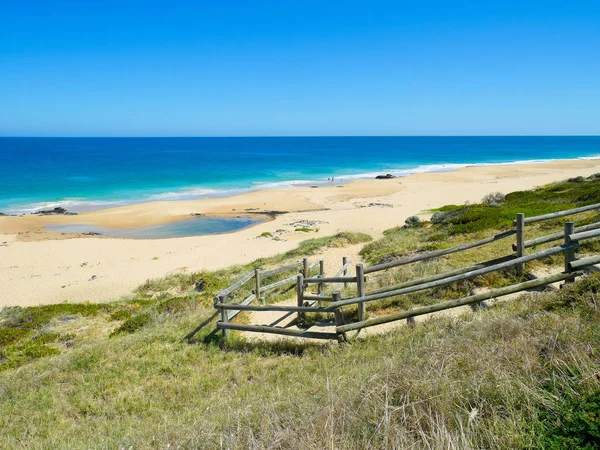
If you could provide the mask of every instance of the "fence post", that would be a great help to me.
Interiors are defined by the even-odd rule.
[[[356,267],[357,289],[357,296],[362,298],[365,294],[364,269],[362,264],[357,264]],[[358,304],[358,320],[361,321],[366,318],[366,302],[362,302]]]
[[[303,296],[304,284],[304,278],[302,274],[298,274],[297,279],[297,306],[302,307],[304,302]],[[304,317],[304,313],[299,311],[298,314],[298,320],[299,324],[303,321]]]
[[[518,213],[516,219],[516,254],[517,258],[524,256],[524,244],[525,240],[524,235],[524,228],[525,224],[524,221],[525,217],[524,213]],[[524,264],[518,264],[516,267],[517,276],[522,276],[524,271]]]
[[[303,266],[302,273],[305,279],[310,277],[309,270],[308,258],[303,258]]]
[[[575,261],[575,248],[567,248],[564,253],[564,264],[566,273],[571,273],[572,271],[569,266],[569,263]],[[572,242],[569,238],[569,234],[570,235],[574,233],[574,222],[564,222],[564,244],[568,244]],[[575,280],[572,278],[568,278],[570,279],[565,280],[565,283],[573,282]]]
[[[336,327],[344,325],[343,313],[341,308],[337,308],[334,310],[334,314]],[[341,294],[338,292],[334,292],[332,295],[332,301],[335,302],[341,300]],[[338,341],[341,343],[347,341],[345,333],[338,333]]]
[[[228,316],[228,310],[224,309],[221,309],[221,322],[225,323],[229,323]],[[225,294],[224,296],[220,296],[218,297],[218,301],[223,304],[227,302],[227,297]],[[226,329],[222,329],[222,335],[224,339],[228,337],[229,333],[230,330]]]
[[[348,259],[345,255],[342,259],[342,263],[344,267],[347,264],[348,260]],[[343,272],[343,273],[344,278],[347,274],[347,269],[345,268]],[[348,287],[347,286],[347,284],[345,281],[344,283],[344,288]]]
[[[255,293],[257,302],[261,301],[261,297],[260,292],[261,284],[260,273],[259,269],[255,269]],[[263,299],[263,303],[264,305],[264,301]]]
[[[319,260],[319,275],[320,277],[324,277],[324,260]],[[323,287],[322,283],[319,283],[317,286],[317,293],[320,295],[322,293]]]

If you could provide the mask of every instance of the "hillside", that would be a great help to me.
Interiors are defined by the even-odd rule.
[[[454,317],[434,317],[414,327],[399,326],[387,334],[345,344],[318,345],[299,341],[251,342],[234,333],[226,343],[214,329],[213,295],[247,271],[257,267],[273,267],[304,256],[319,255],[324,249],[366,243],[361,254],[366,263],[379,263],[408,254],[444,248],[507,229],[517,212],[535,215],[597,202],[600,197],[600,177],[589,177],[513,194],[476,205],[448,206],[434,213],[430,222],[414,219],[372,243],[367,235],[348,233],[305,241],[298,248],[280,256],[218,271],[173,276],[144,283],[132,298],[104,304],[66,304],[27,308],[6,308],[0,314],[0,408],[0,448],[166,448],[324,448],[597,448],[600,444],[600,313],[598,295],[600,276],[591,275],[555,292],[526,293],[513,300],[491,304],[491,308]],[[417,295],[411,295],[373,306],[370,315],[464,295],[474,289],[501,286],[514,280],[515,274],[508,272]],[[480,249],[389,272],[374,282],[374,286],[437,272],[477,261]],[[506,243],[485,247],[487,260],[506,253]],[[527,267],[531,272],[562,264],[560,257]],[[578,225],[598,221],[598,214],[592,211],[577,218]],[[531,238],[564,221],[531,227]],[[581,247],[581,253],[599,252],[598,242],[589,241]],[[184,337],[205,323],[189,341]]]

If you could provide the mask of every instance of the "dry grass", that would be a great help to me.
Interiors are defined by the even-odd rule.
[[[407,327],[351,345],[320,347],[293,343],[251,344],[233,338],[225,351],[210,339],[210,330],[203,330],[192,345],[182,341],[183,334],[211,312],[202,308],[188,315],[166,316],[134,334],[99,340],[72,351],[0,374],[1,448],[188,448],[192,447],[213,448],[533,448],[546,432],[537,417],[544,411],[558,409],[560,397],[579,396],[600,388],[594,375],[600,364],[600,315],[592,293],[600,284],[597,278],[557,294],[528,294],[517,301],[454,319],[431,320],[412,329]]]

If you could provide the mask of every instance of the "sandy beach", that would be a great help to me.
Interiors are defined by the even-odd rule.
[[[470,167],[448,172],[418,174],[387,180],[360,180],[337,186],[256,191],[238,196],[218,199],[147,203],[85,212],[75,216],[46,216],[32,215],[0,217],[0,306],[24,306],[62,302],[101,302],[115,300],[131,294],[134,288],[148,279],[176,272],[218,268],[251,261],[259,257],[272,255],[294,248],[299,241],[347,230],[365,232],[377,239],[385,229],[403,224],[406,217],[417,214],[426,215],[428,210],[445,205],[479,201],[486,194],[496,191],[506,193],[525,189],[576,176],[587,176],[600,172],[600,160],[571,160],[537,164]],[[130,228],[162,224],[188,218],[193,214],[224,216],[230,215],[259,214],[273,211],[283,212],[258,225],[228,234],[157,240],[117,239],[93,236],[75,237],[45,230],[43,226],[59,223],[85,223],[111,228]],[[356,258],[358,248],[326,250],[322,256],[331,270],[337,265],[343,253]],[[319,231],[308,233],[294,230],[306,225]],[[273,237],[260,237],[262,232],[271,232]]]

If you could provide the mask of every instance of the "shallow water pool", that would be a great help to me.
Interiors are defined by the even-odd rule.
[[[219,234],[237,231],[264,221],[264,219],[259,219],[246,216],[227,218],[201,217],[182,220],[165,224],[147,227],[123,229],[118,229],[106,228],[90,224],[57,224],[47,225],[44,229],[57,232],[75,234],[98,234],[104,236],[119,238],[138,239],[159,239],[185,237]]]

